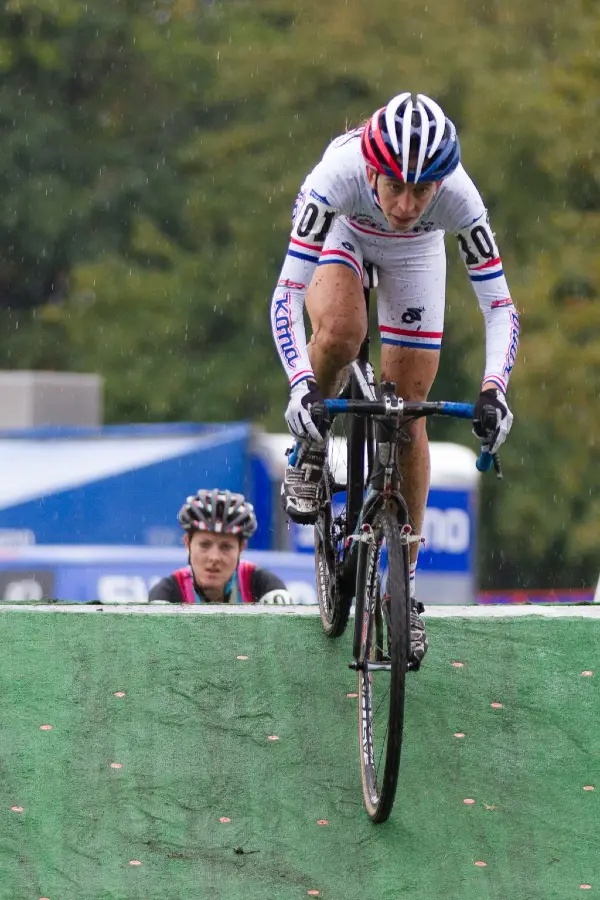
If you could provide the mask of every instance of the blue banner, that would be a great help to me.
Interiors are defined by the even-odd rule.
[[[64,602],[81,603],[92,602],[134,604],[147,602],[148,590],[158,581],[186,563],[186,555],[183,549],[155,549],[128,547],[31,547],[9,551],[5,549],[0,552],[0,602],[23,603],[54,599]],[[304,555],[281,552],[247,551],[245,558],[277,574],[286,584],[296,604],[313,604],[317,602],[313,558]]]
[[[429,495],[423,530],[424,541],[419,552],[419,572],[454,573],[466,573],[474,571],[474,491],[432,488]]]
[[[449,488],[432,488],[429,495],[423,531],[424,542],[421,546],[419,557],[419,571],[434,573],[469,573],[473,571],[474,561],[474,519],[473,515],[474,491]],[[290,523],[292,546],[297,553],[314,553],[314,540],[313,527]],[[343,498],[337,506],[337,511],[342,510]]]
[[[186,496],[202,487],[218,487],[248,494],[251,487],[249,465],[251,429],[247,423],[228,426],[181,425],[110,427],[99,429],[54,429],[0,440],[0,460],[12,474],[0,486],[0,534],[17,536],[30,533],[35,544],[85,544],[175,546],[181,543],[181,530],[177,522],[177,513]],[[268,548],[268,522],[262,521],[263,530],[253,546]]]

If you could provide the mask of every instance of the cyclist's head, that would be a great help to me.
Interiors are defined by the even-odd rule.
[[[188,560],[193,572],[195,582],[206,591],[223,591],[236,571],[241,553],[247,541],[256,531],[257,523],[253,506],[240,494],[214,489],[201,490],[187,498],[178,515],[179,521],[185,531],[184,542],[188,552]]]
[[[417,94],[415,99],[407,92],[396,96],[384,107],[376,111],[363,129],[361,147],[364,159],[377,173],[406,183],[439,182],[453,172],[460,162],[460,147],[455,127],[437,103],[423,94]]]
[[[210,490],[200,489],[196,494],[188,496],[179,512],[178,519],[187,536],[191,537],[194,532],[211,532],[216,534],[237,536],[241,542],[249,539],[257,530],[257,522],[253,506],[242,494],[214,489]]]

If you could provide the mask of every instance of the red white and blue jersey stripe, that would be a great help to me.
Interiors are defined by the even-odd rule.
[[[470,280],[475,283],[494,280],[503,276],[502,262],[500,256],[496,257],[486,262],[468,268]]]
[[[336,248],[323,250],[318,263],[319,266],[332,264],[343,265],[353,270],[362,281],[363,273],[362,266],[354,255],[346,249]]]
[[[384,325],[380,325],[381,340],[383,344],[388,344],[410,348],[417,349],[439,350],[441,347],[443,332],[432,332],[410,329],[402,329]]]
[[[314,264],[318,263],[323,247],[323,243],[318,244],[314,243],[308,243],[295,238],[291,238],[288,250],[288,256],[294,259],[299,259]]]

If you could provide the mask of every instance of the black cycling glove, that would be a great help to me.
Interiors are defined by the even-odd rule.
[[[483,449],[490,453],[495,454],[506,438],[512,425],[513,416],[507,404],[505,396],[499,389],[489,389],[482,391],[474,407],[473,424],[473,433],[481,439]]]

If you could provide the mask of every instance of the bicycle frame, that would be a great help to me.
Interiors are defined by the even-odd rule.
[[[326,400],[324,405],[332,421],[338,414],[351,414],[354,418],[352,430],[348,444],[348,471],[346,519],[346,540],[350,546],[366,539],[360,530],[369,522],[372,511],[382,498],[394,497],[403,516],[406,530],[404,540],[410,541],[410,528],[408,514],[401,490],[396,453],[399,433],[404,420],[436,415],[473,419],[473,404],[444,401],[404,401],[396,396],[394,383],[380,384],[380,399],[374,399],[374,387],[365,376],[362,368],[367,360],[362,359],[352,363],[354,393],[362,393],[361,399],[340,399]],[[361,553],[347,552],[344,564],[347,576],[358,585],[363,583],[357,580],[364,577]],[[366,435],[373,432],[373,439],[366,440],[369,451],[365,497],[364,450]],[[490,454],[481,453],[478,463]],[[359,440],[354,439],[358,431]],[[345,486],[339,485],[341,491]]]

